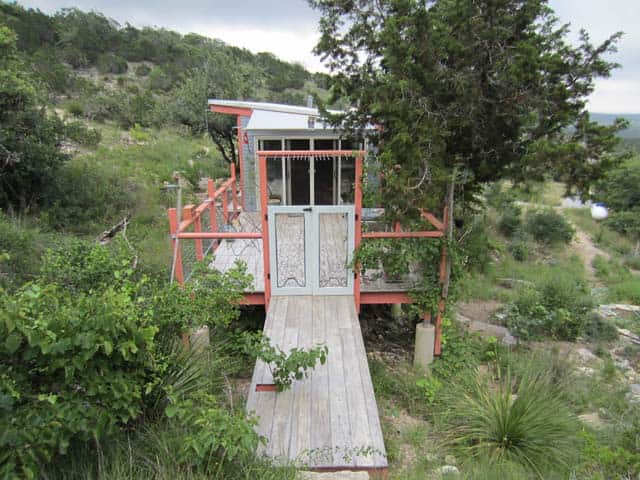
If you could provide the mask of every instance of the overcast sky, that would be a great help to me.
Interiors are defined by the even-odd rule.
[[[138,27],[157,26],[185,33],[194,32],[222,40],[230,44],[246,48],[254,52],[269,51],[285,60],[300,62],[311,70],[323,70],[320,61],[310,52],[318,39],[317,26],[318,16],[304,0],[126,0],[18,0],[20,4],[51,13],[61,8],[74,6],[84,10],[99,11],[123,24],[128,22]],[[640,0],[550,0],[550,4],[562,21],[572,24],[572,38],[576,39],[579,28],[586,28],[595,44],[616,31],[624,31],[625,35],[619,45],[619,52],[612,58],[623,66],[614,72],[611,78],[597,81],[595,93],[590,98],[589,110],[596,112],[617,113],[640,113]]]

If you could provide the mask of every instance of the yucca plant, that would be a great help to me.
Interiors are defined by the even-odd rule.
[[[505,375],[500,375],[496,384],[479,377],[471,391],[462,394],[453,413],[457,426],[454,430],[454,441],[474,458],[490,465],[511,464],[521,465],[539,478],[545,478],[545,472],[562,470],[567,467],[574,451],[577,422],[563,401],[559,391],[552,383],[546,370],[532,370],[515,379],[509,370]]]

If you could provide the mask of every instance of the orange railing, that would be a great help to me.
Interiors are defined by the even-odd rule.
[[[222,239],[261,238],[261,233],[233,232],[220,231],[220,227],[227,225],[239,212],[235,165],[231,164],[231,177],[216,188],[214,180],[208,178],[207,187],[207,197],[198,207],[192,204],[184,206],[181,213],[182,217],[179,222],[177,208],[168,209],[169,226],[173,250],[172,277],[181,284],[188,280],[194,263],[204,259],[206,255],[215,251]],[[191,258],[186,262],[184,257],[189,253]],[[187,240],[193,242],[185,245]]]
[[[358,155],[356,159],[356,175],[355,196],[355,250],[359,248],[364,239],[372,239],[391,238],[395,239],[410,238],[440,238],[445,236],[446,226],[449,220],[447,207],[444,208],[443,221],[438,220],[432,213],[421,210],[421,217],[432,225],[436,230],[412,231],[403,231],[400,221],[393,224],[393,231],[367,232],[362,232],[362,196],[361,179],[363,175],[363,155]],[[405,292],[371,292],[366,294],[365,303],[407,303],[412,301]],[[441,296],[438,307],[435,323],[434,355],[441,355],[441,328],[445,305],[445,298]],[[361,275],[356,266],[354,285],[354,297],[357,311],[360,312],[360,307],[363,302],[363,293],[361,289]],[[442,288],[445,282],[447,267],[447,246],[445,241],[442,246],[439,270],[439,280]],[[431,319],[431,312],[425,312],[424,319],[428,323]]]

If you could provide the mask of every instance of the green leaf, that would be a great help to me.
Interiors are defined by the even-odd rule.
[[[5,341],[5,347],[9,354],[14,354],[19,348],[22,341],[22,335],[15,331],[8,335]]]

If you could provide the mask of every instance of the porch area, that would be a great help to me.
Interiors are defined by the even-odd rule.
[[[264,293],[265,289],[263,254],[263,244],[260,238],[250,239],[223,239],[217,247],[208,265],[223,273],[233,267],[236,262],[243,262],[254,279],[248,293]],[[333,254],[322,256],[328,260],[320,264],[321,272],[319,276],[335,283],[339,273],[344,270],[345,262],[339,262],[342,258],[346,259],[348,252],[343,252],[345,243],[341,240],[347,235],[346,225],[324,214],[320,219],[323,238],[322,249]],[[398,281],[389,280],[381,269],[370,269],[362,272],[360,287],[362,293],[407,292],[420,280],[418,275]],[[282,251],[286,250],[287,254],[278,256],[278,271],[293,272],[293,277],[289,277],[290,284],[296,276],[296,272],[304,265],[304,238],[299,235],[288,235],[288,240],[285,245],[280,245]],[[239,233],[262,232],[262,225],[259,212],[242,212],[224,228],[227,233]],[[279,221],[275,226],[281,231],[276,233],[276,238],[283,238],[291,230],[291,226]]]

